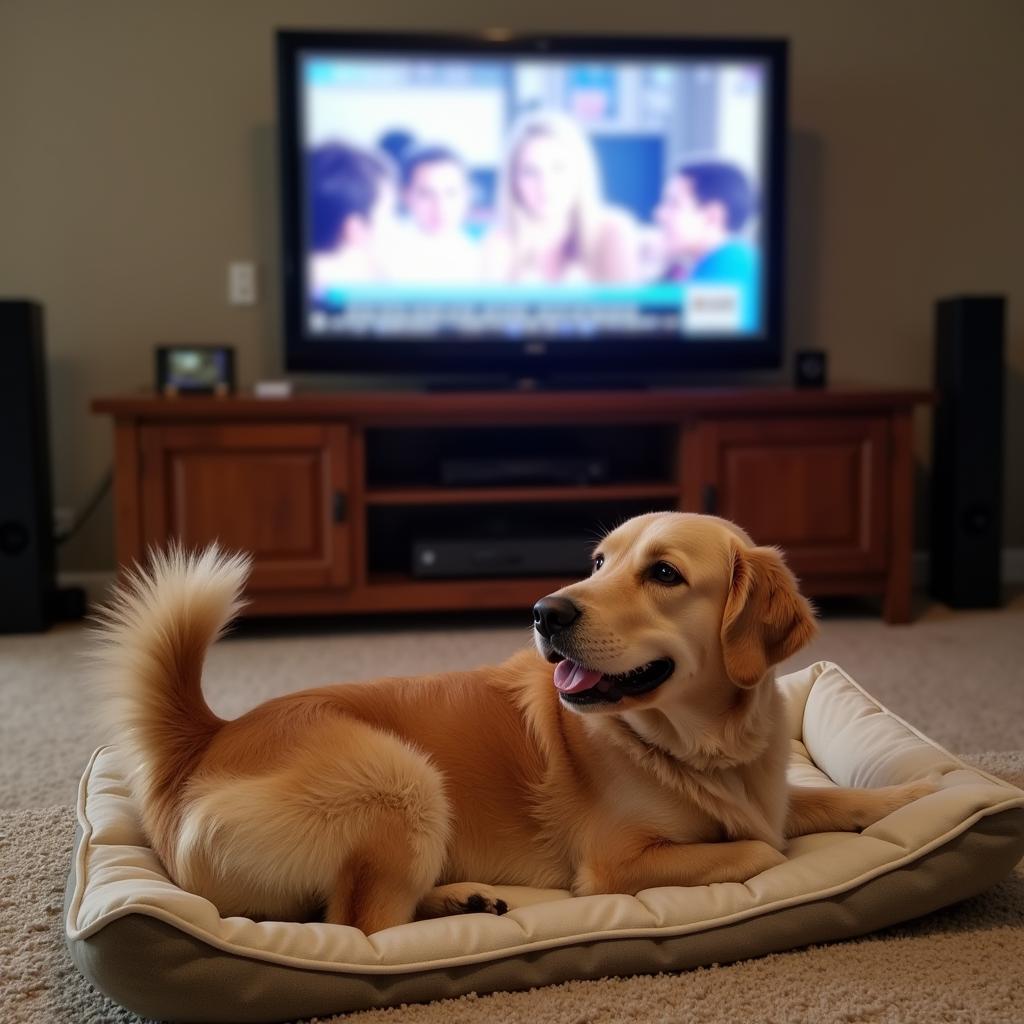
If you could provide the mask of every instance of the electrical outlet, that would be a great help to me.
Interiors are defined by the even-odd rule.
[[[254,263],[246,261],[229,262],[228,269],[228,301],[230,305],[239,306],[248,306],[255,305],[258,297],[257,292],[256,268]]]

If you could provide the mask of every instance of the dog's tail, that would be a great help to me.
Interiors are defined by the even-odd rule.
[[[136,566],[118,586],[108,606],[98,614],[94,663],[100,692],[100,719],[128,755],[135,795],[144,799],[157,799],[180,786],[224,722],[211,711],[202,694],[201,679],[206,652],[241,607],[240,594],[252,566],[249,556],[225,553],[215,545],[191,554],[176,544],[164,552],[152,550],[147,568]]]

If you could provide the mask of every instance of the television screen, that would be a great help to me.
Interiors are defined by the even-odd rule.
[[[649,352],[733,342],[752,348],[751,364],[764,362],[763,348],[777,348],[776,244],[779,55],[774,47],[666,44],[580,51],[579,45],[489,49],[484,43],[459,49],[388,46],[347,46],[337,38],[293,37],[284,66],[287,125],[286,232],[291,242],[289,335],[307,355],[340,343],[352,354],[397,343],[428,345],[494,344],[580,346],[590,353],[603,343],[647,342]]]

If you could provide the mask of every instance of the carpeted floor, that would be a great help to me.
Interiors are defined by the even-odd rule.
[[[1024,1020],[1024,988],[1017,979],[1024,959],[1024,863],[1010,878],[980,897],[900,927],[857,940],[676,975],[605,980],[352,1015],[353,1024],[480,1021],[661,1022],[816,1024],[820,1022],[953,1022],[1021,1024]],[[82,660],[87,638],[80,627],[63,627],[44,636],[0,637],[0,1020],[5,1024],[76,1024],[80,1022],[139,1021],[92,990],[77,973],[63,949],[61,903],[73,832],[72,803],[79,774],[99,737],[90,724]],[[971,762],[1024,786],[1024,596],[1000,611],[956,613],[928,606],[911,627],[890,627],[862,613],[826,614],[821,635],[789,668],[825,657],[841,664],[892,710]],[[246,626],[212,653],[206,690],[216,711],[229,717],[277,693],[323,682],[475,665],[502,659],[528,640],[526,628],[513,619],[452,617],[394,623],[362,622],[332,627]]]

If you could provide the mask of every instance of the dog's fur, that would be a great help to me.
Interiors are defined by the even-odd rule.
[[[785,838],[812,831],[860,829],[933,788],[926,782],[874,790],[788,788],[785,775],[789,743],[773,666],[805,645],[816,630],[812,611],[776,549],[755,546],[733,523],[707,516],[657,512],[630,520],[603,539],[593,576],[557,592],[581,610],[577,622],[498,666],[457,673],[323,687],[271,700],[233,721],[223,721],[206,706],[200,687],[204,654],[235,613],[250,563],[212,548],[193,556],[174,548],[128,578],[103,618],[98,658],[107,698],[103,706],[132,764],[132,787],[149,840],[176,883],[211,900],[223,915],[300,920],[318,917],[371,932],[421,917],[476,910],[502,913],[506,906],[489,886],[501,884],[571,889],[575,894],[635,893],[647,887],[745,880],[784,861]],[[671,676],[651,693],[576,708],[555,689],[551,662],[565,656],[612,677],[655,659],[673,659]],[[653,565],[673,566],[683,581],[670,585],[651,576]]]

